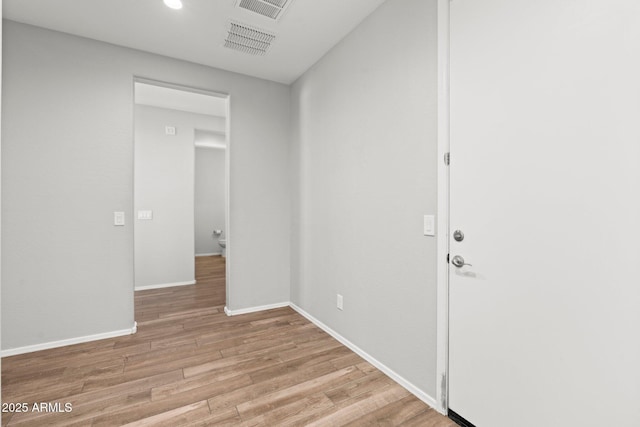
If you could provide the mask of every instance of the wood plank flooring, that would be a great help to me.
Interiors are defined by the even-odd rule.
[[[136,292],[135,302],[138,331],[135,335],[110,339],[4,358],[2,362],[2,400],[6,403],[27,403],[29,412],[2,413],[2,426],[37,426],[48,425],[95,426],[199,426],[216,425],[239,426],[357,426],[362,425],[448,427],[456,425],[427,406],[365,361],[289,308],[284,308],[231,317],[224,315],[225,259],[218,257],[201,257],[196,259],[197,285]],[[33,403],[60,403],[41,412],[32,411]],[[64,412],[65,404],[71,404],[72,412]]]

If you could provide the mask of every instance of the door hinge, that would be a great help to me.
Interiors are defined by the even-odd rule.
[[[441,381],[441,404],[442,408],[446,410],[448,409],[447,394],[447,383],[446,374],[442,374]]]
[[[448,151],[446,154],[445,152],[444,159],[445,165],[450,165],[450,154]]]
[[[447,258],[446,259],[448,264],[450,261],[450,254],[447,254]]]

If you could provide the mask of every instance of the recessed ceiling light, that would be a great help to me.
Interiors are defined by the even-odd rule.
[[[182,8],[183,7],[182,2],[181,0],[164,0],[164,4],[168,7],[177,10]]]

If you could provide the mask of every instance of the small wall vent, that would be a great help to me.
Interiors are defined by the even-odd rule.
[[[282,16],[284,11],[293,0],[238,0],[237,6],[244,9],[254,12],[274,20],[278,20]]]
[[[230,22],[227,36],[225,40],[224,47],[253,55],[264,55],[270,47],[275,35],[247,25],[233,22]]]

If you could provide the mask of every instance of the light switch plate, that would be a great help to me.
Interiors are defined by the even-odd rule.
[[[427,236],[435,236],[435,216],[433,215],[424,215],[424,235]]]
[[[165,126],[165,131],[166,135],[176,135],[176,128],[173,126]]]
[[[114,225],[117,226],[124,226],[125,224],[125,214],[126,213],[117,211],[115,212],[114,213]]]
[[[139,210],[137,216],[138,220],[152,220],[153,218],[153,211],[149,210]]]

